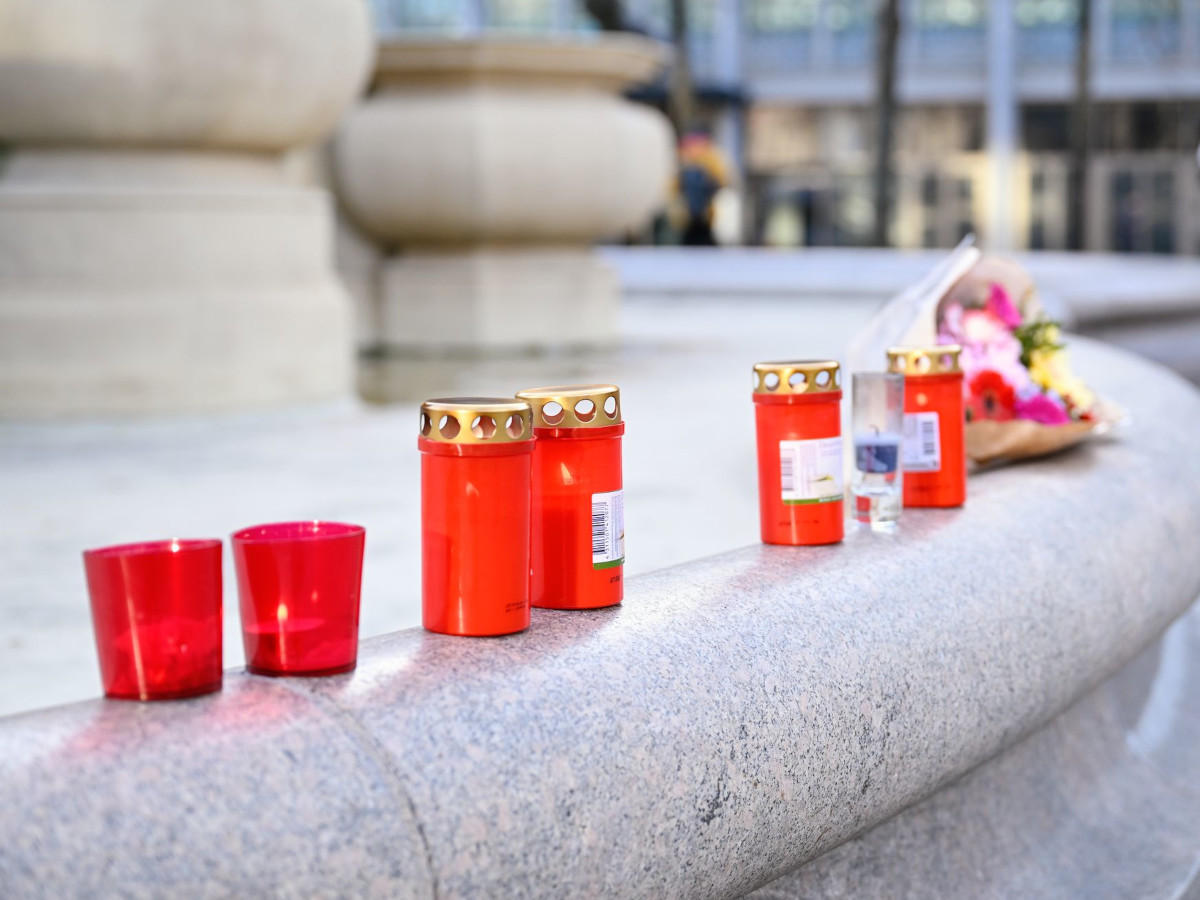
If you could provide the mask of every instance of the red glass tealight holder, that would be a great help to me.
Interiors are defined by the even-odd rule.
[[[83,552],[103,687],[106,697],[145,701],[183,698],[218,691],[222,683],[222,566],[221,541],[214,539],[170,540],[112,546]]]
[[[238,583],[242,630],[248,671],[273,676],[310,676],[338,674],[354,669],[357,659],[361,574],[366,530],[357,525],[320,521],[304,521],[261,525],[243,529],[232,535],[233,554]]]

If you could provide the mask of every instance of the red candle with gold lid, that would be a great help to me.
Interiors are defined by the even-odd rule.
[[[905,378],[904,433],[902,446],[903,502],[905,507],[957,507],[964,504],[966,496],[965,411],[963,395],[963,374],[959,365],[960,345],[948,345],[923,347],[895,347],[887,349],[888,371],[903,374]]]
[[[763,543],[791,545],[816,545],[840,542],[844,536],[843,467],[840,401],[842,397],[839,363],[832,360],[762,362],[754,365],[754,394],[756,423],[761,535]]]
[[[421,433],[417,442],[422,455],[422,588],[423,622],[426,629],[445,634],[476,636],[511,634],[527,628],[530,622],[529,577],[530,475],[534,443],[529,404],[515,399],[466,397],[429,400],[421,406]]]
[[[531,602],[534,607],[561,609],[586,609],[616,605],[623,599],[624,515],[622,468],[622,436],[624,432],[618,388],[611,383],[537,388],[519,391],[516,397],[530,403],[536,439],[533,458],[531,513]]]

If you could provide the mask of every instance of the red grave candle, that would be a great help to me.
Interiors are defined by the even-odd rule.
[[[820,545],[841,542],[844,537],[844,520],[840,366],[833,360],[758,363],[754,367],[754,381],[761,536],[763,543],[787,545]]]
[[[350,671],[356,666],[362,565],[366,530],[358,525],[321,521],[301,521],[254,526],[240,530],[231,537],[238,583],[243,636],[248,671],[264,675],[327,675]]]
[[[887,350],[888,370],[905,376],[904,434],[902,446],[903,501],[904,507],[958,507],[964,504],[966,497],[965,408],[963,394],[963,375],[959,362],[961,348],[958,344],[926,347],[894,347]]]
[[[429,400],[422,405],[418,447],[421,452],[422,581],[423,625],[429,631],[460,636],[493,636],[519,632],[529,626],[530,480],[534,439],[528,402],[510,399],[467,397]]]
[[[110,698],[148,701],[189,697],[220,690],[222,682],[222,567],[221,542],[215,539],[183,540],[178,539],[113,546],[85,551],[83,555],[104,693]]]
[[[536,439],[533,457],[531,512],[531,603],[538,608],[584,609],[614,606],[623,599],[624,513],[622,470],[622,437],[625,427],[621,418],[619,388],[602,384],[535,388],[518,392],[517,397],[530,403]]]

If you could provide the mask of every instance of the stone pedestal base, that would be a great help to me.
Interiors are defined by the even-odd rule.
[[[341,265],[361,298],[378,285],[377,316],[362,315],[363,328],[378,325],[373,346],[402,351],[405,357],[554,351],[558,347],[603,346],[617,339],[618,280],[588,248],[596,241],[640,228],[663,204],[674,170],[674,141],[669,122],[657,111],[621,96],[629,84],[652,81],[667,59],[661,46],[643,37],[607,34],[554,39],[389,39],[382,42],[372,95],[344,119],[330,155],[334,180],[348,218],[379,247],[400,252],[384,261],[373,283],[363,254],[344,241]]]
[[[30,417],[232,409],[333,398],[348,391],[352,381],[351,307],[332,270],[332,217],[326,192],[287,183],[274,157],[245,154],[46,151],[16,154],[0,182],[0,415]]]
[[[604,346],[617,341],[619,285],[615,271],[590,250],[569,248],[479,248],[470,250],[406,252],[383,262],[380,280],[380,336],[385,349],[432,351],[477,350],[522,350],[551,347]]]
[[[370,350],[378,346],[380,333],[379,272],[384,252],[343,216],[338,215],[335,228],[336,268],[341,281],[351,298],[353,309],[354,337],[357,347],[362,350]]]

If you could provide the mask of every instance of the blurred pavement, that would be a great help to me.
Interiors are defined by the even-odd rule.
[[[367,527],[361,632],[367,636],[420,625],[419,467],[416,403],[380,406],[348,402],[334,406],[211,418],[96,423],[0,425],[0,644],[0,715],[99,695],[99,682],[80,553],[86,547],[166,537],[227,536],[238,527],[275,520],[322,518],[354,521]],[[428,396],[513,392],[523,387],[564,382],[611,381],[620,384],[626,418],[625,469],[629,576],[752,543],[757,537],[750,366],[756,359],[836,355],[884,296],[831,301],[707,296],[703,299],[640,299],[624,304],[621,348],[593,354],[423,365]],[[243,664],[232,567],[226,546],[225,655],[227,667]]]

